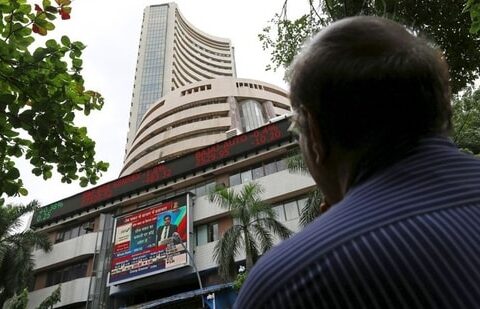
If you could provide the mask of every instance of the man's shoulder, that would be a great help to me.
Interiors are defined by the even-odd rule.
[[[267,307],[290,308],[308,308],[323,303],[324,307],[333,308],[342,308],[346,307],[365,308],[374,301],[378,301],[378,307],[388,307],[391,300],[411,308],[434,307],[439,308],[456,307],[465,308],[465,304],[471,304],[480,301],[480,287],[470,288],[471,283],[480,280],[478,269],[480,262],[472,253],[472,249],[468,244],[478,243],[480,232],[480,204],[454,208],[442,209],[398,219],[394,221],[364,229],[357,227],[349,228],[347,223],[335,225],[320,219],[292,238],[278,246],[260,260],[249,276],[249,280],[241,294],[239,308],[253,308],[255,303],[261,308]],[[458,286],[465,290],[458,292]]]

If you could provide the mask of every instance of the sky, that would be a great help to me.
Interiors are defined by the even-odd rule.
[[[83,54],[83,69],[82,74],[85,80],[86,88],[100,92],[106,101],[102,110],[92,112],[89,117],[77,117],[76,124],[87,127],[89,136],[96,142],[97,160],[109,161],[110,165],[108,172],[104,173],[97,185],[116,179],[122,166],[128,123],[128,119],[143,11],[144,6],[163,3],[167,1],[138,0],[132,1],[104,0],[100,1],[88,0],[73,0],[71,20],[55,20],[56,28],[47,38],[59,38],[63,35],[69,36],[72,41],[81,41],[87,46]],[[198,29],[214,36],[229,38],[234,46],[237,72],[237,77],[261,80],[288,89],[287,85],[283,80],[283,71],[265,71],[265,67],[269,64],[269,53],[263,50],[257,36],[273,17],[275,13],[280,13],[285,0],[241,0],[177,0],[178,7],[184,17]],[[86,190],[80,187],[78,183],[64,184],[60,182],[60,177],[56,176],[46,181],[31,174],[29,163],[19,163],[23,182],[29,193],[26,197],[7,198],[7,203],[27,203],[33,199],[38,200],[42,206],[49,204]],[[288,17],[294,17],[308,10],[308,0],[289,0]],[[30,4],[42,1],[31,0]]]

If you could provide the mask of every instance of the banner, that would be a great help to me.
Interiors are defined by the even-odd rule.
[[[116,218],[115,225],[110,273],[108,285],[115,285],[184,266],[189,265],[188,255],[185,249],[189,244],[189,195],[184,195],[129,214]]]

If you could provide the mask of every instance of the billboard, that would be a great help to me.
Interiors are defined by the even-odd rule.
[[[189,216],[190,196],[186,194],[129,214],[116,218],[114,227],[112,255],[108,285],[114,285],[130,281],[188,265],[190,262],[185,248],[189,248]]]

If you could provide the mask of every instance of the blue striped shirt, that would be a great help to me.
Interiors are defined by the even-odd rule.
[[[480,161],[462,153],[447,138],[436,137],[423,140],[412,154],[353,188],[347,194],[343,200],[299,233],[274,248],[258,261],[241,290],[236,302],[236,308],[462,308],[480,308]]]

